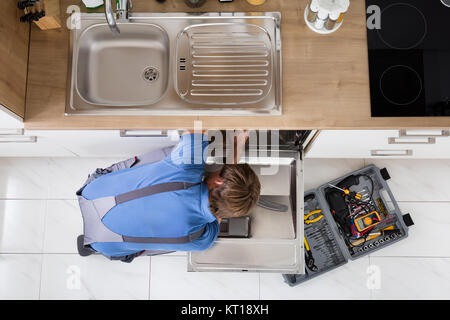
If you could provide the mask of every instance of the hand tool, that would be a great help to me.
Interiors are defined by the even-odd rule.
[[[348,189],[344,189],[336,186],[329,183],[330,186],[337,189],[341,191],[346,195],[356,199],[359,200],[363,199],[362,198],[362,195],[358,193],[351,191]]]
[[[315,262],[313,257],[308,243],[306,239],[306,237],[304,237],[305,253],[306,265],[311,271],[316,272],[318,269],[316,265],[314,264]]]
[[[384,204],[383,200],[381,198],[377,198],[376,200],[379,210],[384,216],[385,217],[389,216],[388,215],[388,213],[385,205]]]
[[[369,202],[371,200],[371,196],[370,191],[368,187],[364,187],[361,191],[358,192],[362,197],[361,201],[365,202]]]
[[[394,226],[390,226],[388,227],[383,229],[378,232],[374,233],[370,233],[367,238],[361,238],[355,241],[353,241],[350,243],[352,248],[353,247],[358,246],[366,242],[367,241],[371,240],[380,236],[388,236],[398,231],[398,229],[394,229]],[[382,243],[381,239],[380,241],[379,240],[380,244]]]
[[[350,188],[350,186],[358,185],[360,180],[360,177],[363,175],[351,175],[347,177],[339,182],[338,185],[340,187],[346,189]]]
[[[333,216],[333,218],[337,223],[339,229],[342,233],[346,235],[351,233],[350,227],[347,219],[349,212],[347,203],[341,193],[337,190],[333,188],[327,188],[325,193],[326,199],[330,207],[331,212]]]
[[[320,220],[324,217],[322,213],[322,210],[315,210],[308,213],[309,214],[304,215],[304,223],[308,225],[316,222]],[[314,216],[317,215],[319,216]],[[321,215],[318,215],[319,214]]]

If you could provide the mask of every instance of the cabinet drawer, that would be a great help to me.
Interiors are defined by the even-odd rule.
[[[60,146],[45,138],[35,136],[27,134],[25,135],[0,135],[0,157],[74,157],[73,153],[63,147]]]
[[[384,150],[388,149],[392,150],[399,149],[404,149],[403,147],[396,145],[389,146],[388,141],[388,137],[398,137],[398,130],[325,130],[320,132],[310,148],[307,152],[306,156],[309,158],[368,158],[372,157],[371,150]]]
[[[448,130],[325,130],[320,132],[305,155],[309,158],[395,158],[436,159],[450,159],[450,138],[448,134]]]
[[[164,132],[153,130],[148,131],[144,130],[135,131],[115,130],[72,130],[68,131],[60,130],[40,130],[38,131],[30,131],[28,132],[39,137],[44,137],[56,144],[62,146],[77,156],[84,157],[103,157],[126,158],[135,155],[143,154],[158,149],[177,144],[179,139],[178,130]]]

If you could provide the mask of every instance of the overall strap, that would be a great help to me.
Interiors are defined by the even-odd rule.
[[[201,182],[197,183],[177,182],[169,182],[150,186],[115,196],[115,201],[116,205],[126,202],[145,197],[152,195],[171,191],[184,190],[200,184]],[[152,237],[140,237],[122,236],[124,242],[142,243],[177,244],[182,244],[189,243],[198,239],[204,232],[205,228],[204,227],[199,230],[186,236],[176,237],[166,237],[162,238]]]
[[[116,205],[126,202],[145,197],[155,194],[167,192],[171,191],[184,190],[199,184],[201,183],[174,182],[169,182],[150,186],[135,190],[115,196],[115,201]]]
[[[136,237],[122,236],[124,242],[143,243],[173,244],[182,244],[189,243],[196,240],[201,237],[205,230],[205,226],[199,230],[186,236],[167,238],[169,237],[164,238],[148,237]]]

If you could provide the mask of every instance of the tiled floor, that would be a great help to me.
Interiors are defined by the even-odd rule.
[[[385,160],[307,159],[305,163],[305,189],[310,189],[370,163],[389,169],[392,179],[388,182],[403,212],[410,212],[415,222],[407,239],[366,257],[348,263],[315,279],[293,288],[285,284],[280,274],[218,273],[187,273],[185,253],[177,253],[164,256],[139,258],[130,264],[109,261],[101,256],[81,257],[77,254],[75,239],[82,230],[82,222],[74,192],[84,181],[88,173],[98,167],[105,167],[119,159],[31,158],[0,158],[0,299],[450,299],[450,170],[450,160]]]

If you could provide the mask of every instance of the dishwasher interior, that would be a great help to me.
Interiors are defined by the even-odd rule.
[[[246,156],[240,159],[249,164],[258,176],[261,183],[261,197],[260,202],[246,219],[241,220],[238,229],[245,233],[240,237],[219,235],[215,244],[209,249],[204,252],[188,252],[188,271],[195,271],[222,272],[226,271],[239,272],[271,272],[288,274],[297,273],[304,274],[303,224],[303,196],[304,192],[303,181],[303,169],[302,150],[293,144],[270,143],[262,143],[259,139],[257,144],[246,147]],[[221,230],[226,234],[228,227],[221,226]],[[211,157],[208,162],[214,163],[215,159]],[[248,222],[248,231],[245,227]]]

